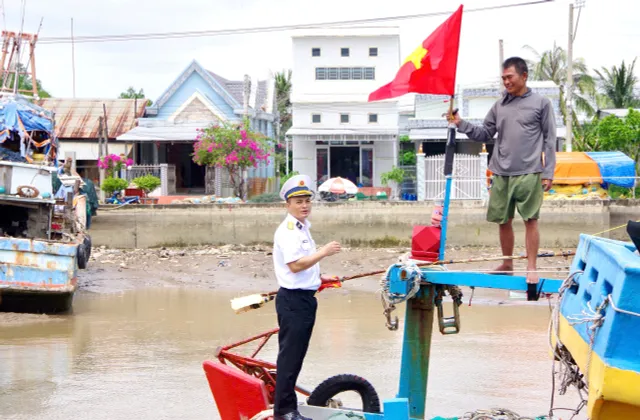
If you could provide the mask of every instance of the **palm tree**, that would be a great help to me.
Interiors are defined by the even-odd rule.
[[[634,73],[634,68],[636,60],[635,58],[628,67],[623,60],[620,68],[614,65],[609,69],[602,67],[601,71],[595,69],[595,72],[598,76],[601,89],[610,101],[613,107],[618,108],[627,108],[636,106],[640,106],[640,100],[636,99],[634,90],[638,80]]]
[[[288,173],[291,168],[292,159],[289,159],[289,168],[287,168],[286,161],[286,151],[282,144],[285,140],[285,134],[292,125],[292,105],[290,99],[292,84],[292,70],[277,72],[274,76],[275,82],[276,104],[278,116],[278,139],[281,149],[275,155],[276,164],[280,175],[283,176]],[[291,158],[291,150],[289,153]]]
[[[280,127],[279,132],[280,141],[284,141],[284,133],[291,127],[292,121],[290,96],[291,92],[292,84],[291,80],[292,76],[292,70],[290,69],[287,71],[284,70],[275,74],[276,105],[279,116]]]
[[[541,54],[531,47],[527,45],[523,47],[533,53],[536,58],[535,61],[528,60],[529,74],[532,80],[548,80],[552,81],[558,85],[560,89],[560,106],[563,119],[566,125],[567,117],[565,99],[566,95],[567,73],[567,67],[568,63],[566,51],[554,42],[553,49],[545,51]],[[572,74],[574,90],[573,93],[574,108],[585,113],[589,116],[594,116],[597,107],[594,102],[595,98],[595,82],[592,76],[589,75],[587,66],[582,58],[578,58],[573,60],[572,69]],[[575,114],[571,116],[574,123],[577,119]]]

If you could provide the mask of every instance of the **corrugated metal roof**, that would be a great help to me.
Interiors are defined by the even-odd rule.
[[[142,117],[146,106],[146,99],[96,99],[48,98],[35,101],[39,105],[55,113],[56,131],[59,138],[74,138],[93,139],[98,138],[99,122],[99,117],[103,116],[103,104],[106,105],[107,122],[109,131],[109,138],[115,138],[135,127],[137,118]]]

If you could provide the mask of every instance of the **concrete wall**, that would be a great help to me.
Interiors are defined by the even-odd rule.
[[[94,245],[122,248],[137,248],[210,244],[247,244],[259,242],[271,243],[275,229],[285,216],[283,205],[196,205],[192,206],[170,205],[166,206],[132,206],[114,210],[102,209],[94,220],[90,232]],[[430,223],[431,203],[356,202],[343,204],[315,204],[312,216],[314,238],[319,245],[334,239],[351,246],[364,246],[409,245],[413,226]],[[629,220],[640,220],[640,202],[605,203],[566,202],[546,202],[543,208],[541,219],[541,247],[576,247],[579,233],[596,233],[625,223]],[[474,245],[494,246],[498,244],[497,227],[485,221],[485,208],[475,202],[455,202],[451,210],[448,237],[448,244],[452,246]],[[524,244],[523,224],[516,218],[516,242],[519,247]],[[625,229],[619,229],[604,236],[626,238]]]
[[[295,135],[293,136],[292,149],[292,169],[302,174],[307,175],[311,178],[314,191],[318,180],[317,172],[316,149],[316,144],[312,141],[305,141],[297,140]]]
[[[392,170],[393,166],[396,165],[395,154],[394,147],[395,141],[374,141],[374,168],[373,186],[381,186],[381,175],[386,172]]]

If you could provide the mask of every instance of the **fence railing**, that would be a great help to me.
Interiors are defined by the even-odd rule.
[[[161,179],[161,195],[166,195],[175,194],[176,190],[176,170],[175,165],[163,164],[154,165],[135,165],[127,169],[122,169],[121,177],[129,181],[141,176],[152,175]]]
[[[229,173],[225,168],[209,168],[210,173],[207,178],[207,193],[221,197],[228,197],[234,195],[234,191]],[[256,171],[247,173],[246,184],[246,188],[247,198],[249,198],[266,193],[273,193],[277,192],[278,188],[275,177],[268,177],[258,176],[266,174]]]
[[[456,154],[454,158],[454,162],[451,200],[473,200],[486,199],[488,195],[486,184],[487,161],[488,157],[487,153],[482,153],[478,155]],[[444,168],[445,154],[426,157],[422,154],[418,154],[417,168],[418,200],[444,200],[445,183]]]
[[[131,167],[128,170],[124,171],[126,179],[130,181],[138,177],[147,175],[151,175],[155,176],[159,178],[161,177],[161,165],[136,165]]]

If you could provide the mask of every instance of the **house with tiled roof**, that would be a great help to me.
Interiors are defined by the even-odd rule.
[[[136,127],[117,137],[118,142],[134,144],[134,159],[138,165],[153,165],[168,164],[175,187],[168,190],[184,194],[208,194],[225,195],[224,174],[218,174],[216,183],[216,171],[199,166],[192,161],[193,148],[198,128],[203,128],[219,122],[238,122],[242,121],[246,107],[252,130],[259,132],[270,138],[274,138],[275,104],[275,84],[273,80],[253,80],[247,77],[243,80],[230,80],[208,70],[194,60],[167,88],[152,106],[146,108],[145,116],[139,119]],[[271,163],[249,171],[249,179],[270,180],[275,181],[275,165]],[[245,82],[249,91],[248,102],[245,105]]]

